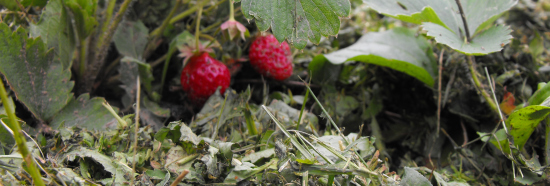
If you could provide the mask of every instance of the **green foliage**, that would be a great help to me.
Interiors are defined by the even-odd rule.
[[[550,107],[534,105],[520,109],[514,112],[510,115],[506,122],[507,128],[509,129],[509,133],[513,138],[513,143],[518,149],[522,149],[525,144],[535,129],[541,121],[547,117],[550,112]]]
[[[444,44],[467,55],[483,55],[501,50],[504,45],[512,38],[509,34],[511,32],[507,27],[501,26],[488,28],[499,17],[501,13],[509,9],[518,2],[514,0],[504,0],[506,1],[497,0],[462,1],[462,5],[468,26],[467,31],[471,34],[472,40],[466,43],[466,33],[459,9],[455,0],[428,0],[424,1],[410,0],[362,0],[370,7],[379,12],[401,20],[417,24],[422,24],[424,30],[428,31],[428,35],[434,37],[437,42]]]
[[[401,185],[412,186],[432,186],[432,185],[428,179],[419,173],[418,172],[417,170],[407,167],[404,168],[405,172],[405,175],[402,180]]]
[[[103,180],[107,183],[114,184],[122,184],[128,181],[127,180],[126,177],[134,174],[134,171],[124,163],[118,161],[114,161],[110,157],[103,154],[97,151],[89,149],[82,147],[65,154],[66,155],[62,157],[62,161],[75,161],[76,157],[83,158],[90,158],[97,162],[103,166],[105,171],[110,172],[113,178],[106,180]]]
[[[414,32],[406,28],[396,28],[385,32],[373,33],[369,33],[360,38],[357,42],[349,47],[327,54],[315,57],[311,64],[318,64],[323,60],[327,60],[334,64],[341,64],[348,61],[356,61],[388,67],[405,73],[423,82],[429,86],[434,86],[435,71],[436,66],[431,47],[425,39],[421,37],[416,37]],[[310,67],[314,73],[313,77],[318,74],[319,78],[328,78],[321,73],[315,73],[319,67]]]
[[[113,37],[114,42],[116,47],[120,54],[124,56],[129,57],[136,59],[140,59],[143,57],[143,53],[147,45],[148,39],[147,40],[149,31],[141,21],[131,22],[133,21],[126,21],[119,23],[121,24],[116,31]]]
[[[550,96],[550,83],[544,83],[543,86],[536,91],[535,92],[528,100],[528,105],[539,105]]]
[[[94,28],[98,25],[98,21],[96,20],[95,15],[97,7],[97,0],[65,0],[66,6],[72,11],[73,15],[76,32],[78,34],[78,38],[82,40],[89,36],[93,32]]]
[[[115,118],[110,114],[108,110],[103,107],[102,103],[106,102],[104,98],[98,97],[90,98],[89,94],[84,94],[75,99],[73,98],[63,109],[59,111],[50,123],[50,126],[55,129],[57,129],[60,127],[65,127],[78,126],[92,130],[105,130],[108,128],[116,128],[117,122]],[[118,109],[114,109],[118,112]]]
[[[273,33],[278,40],[282,41],[286,39],[298,49],[303,49],[306,45],[308,40],[314,43],[319,43],[321,36],[330,36],[338,34],[340,27],[340,17],[349,17],[351,5],[349,0],[304,0],[294,1],[286,0],[282,1],[262,0],[237,0],[234,2],[241,2],[242,11],[246,19],[255,19],[256,24],[260,31],[266,31],[271,27]]]
[[[52,48],[55,52],[55,59],[60,61],[64,69],[68,69],[71,67],[73,54],[76,45],[74,31],[72,26],[71,19],[67,11],[64,7],[64,0],[50,0],[41,15],[40,20],[37,24],[30,24],[30,30],[31,36],[36,37],[40,36],[44,43],[46,43],[48,48]]]
[[[71,100],[72,96],[71,90],[74,84],[70,79],[71,74],[69,69],[64,69],[62,64],[59,61],[55,60],[53,51],[47,50],[46,46],[40,38],[28,38],[27,34],[22,28],[18,28],[12,33],[11,29],[4,23],[0,23],[0,40],[4,41],[0,46],[0,71],[5,76],[8,83],[16,95],[18,100],[22,102],[36,118],[42,121],[48,121],[66,105]]]

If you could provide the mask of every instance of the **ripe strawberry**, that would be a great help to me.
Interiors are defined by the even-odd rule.
[[[286,41],[281,44],[273,35],[270,34],[266,36],[258,36],[253,42],[250,47],[249,54],[250,62],[253,67],[261,74],[279,81],[285,80],[292,75],[293,69],[292,58],[290,48]]]
[[[216,89],[221,85],[221,93],[223,94],[230,84],[231,77],[228,68],[224,64],[213,58],[206,52],[205,52],[192,56],[189,60],[187,65],[183,68],[181,76],[181,84],[184,91],[188,93],[189,98],[196,104],[203,104],[211,95],[215,93]]]

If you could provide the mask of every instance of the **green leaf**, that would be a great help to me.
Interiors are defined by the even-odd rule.
[[[346,115],[350,113],[354,110],[358,108],[359,104],[359,102],[352,96],[342,96],[340,100],[336,103],[336,114],[341,115]]]
[[[533,60],[537,60],[539,57],[544,51],[545,50],[544,45],[544,38],[540,36],[540,35],[538,31],[534,30],[535,34],[533,38],[529,43],[529,50],[531,54]]]
[[[255,167],[255,165],[247,162],[243,162],[242,164],[238,165],[236,165],[234,169],[230,172],[228,176],[225,178],[224,183],[236,183],[241,181],[247,179],[255,174],[261,173],[264,170],[268,168],[273,164],[277,162],[277,159],[273,158],[273,159],[265,164],[259,167]]]
[[[189,142],[196,146],[200,144],[202,140],[194,133],[192,131],[188,126],[183,123],[181,123],[181,129],[180,127],[181,136],[179,140],[180,141],[185,142]]]
[[[146,26],[140,21],[135,22],[131,21],[125,21],[119,24],[121,25],[117,29],[113,37],[113,40],[117,49],[119,53],[127,57],[130,57],[136,59],[141,59],[146,46],[148,41],[148,30]]]
[[[76,99],[74,99],[66,106],[55,116],[50,124],[52,128],[56,129],[62,126],[64,127],[77,126],[91,130],[100,130],[102,131],[111,128],[116,128],[117,122],[115,118],[111,114],[102,104],[106,100],[100,97],[89,98],[89,94],[82,94]],[[118,112],[117,108],[113,109]]]
[[[74,161],[76,157],[85,158],[90,158],[103,166],[104,170],[112,174],[112,176],[114,179],[114,183],[119,183],[114,185],[122,184],[127,181],[126,177],[133,176],[134,172],[129,166],[116,161],[110,157],[100,153],[98,151],[87,149],[83,147],[79,148],[74,150],[68,153],[63,156],[63,160]]]
[[[405,174],[402,180],[400,185],[409,186],[430,186],[432,185],[428,179],[427,179],[417,171],[414,169],[407,167],[405,167],[404,170],[405,170]]]
[[[154,79],[152,72],[151,65],[135,58],[129,57],[125,57],[121,59],[119,69],[119,74],[121,75],[120,80],[123,84],[119,86],[124,89],[126,93],[125,97],[123,97],[122,102],[124,107],[128,107],[134,103],[137,89],[136,84],[138,75],[142,84],[146,92],[152,94],[152,82]]]
[[[57,171],[57,172],[56,176],[62,181],[67,184],[72,185],[77,185],[81,184],[86,185],[94,185],[94,183],[85,178],[81,177],[80,175],[76,173],[70,168],[52,168]]]
[[[168,108],[161,107],[160,105],[150,100],[146,97],[142,97],[142,105],[150,111],[156,116],[165,118],[170,117],[170,109]]]
[[[64,70],[62,64],[54,60],[54,55],[51,50],[47,50],[45,45],[40,38],[28,38],[27,33],[20,27],[13,33],[5,23],[0,23],[0,40],[3,41],[0,45],[0,70],[5,77],[12,90],[14,91],[16,96],[36,118],[42,121],[48,121],[69,102],[73,95],[70,92],[74,85],[74,82],[70,81],[71,74],[68,68]]]
[[[484,142],[488,142],[486,141],[490,138],[489,142],[495,146],[496,148],[500,150],[506,154],[510,154],[510,149],[509,144],[507,138],[506,131],[503,129],[499,129],[498,131],[494,133],[494,136],[484,136],[488,133],[478,132],[479,137],[480,136],[483,136],[481,139]]]
[[[17,2],[19,0],[2,0],[1,2],[0,0],[0,5],[2,5],[2,6],[7,8],[9,10],[15,11],[19,10],[19,8]]]
[[[70,9],[73,14],[74,22],[77,34],[80,40],[82,40],[89,36],[98,24],[97,20],[95,18],[95,12],[97,8],[97,0],[66,0],[65,5]]]
[[[449,30],[439,25],[431,23],[422,23],[423,29],[427,31],[427,35],[434,37],[437,42],[444,44],[462,53],[469,55],[483,55],[494,52],[500,51],[505,44],[509,43],[512,36],[510,35],[511,31],[507,26],[497,26],[489,28],[472,39],[469,43],[465,43],[465,40],[458,35],[454,34]]]
[[[321,84],[326,85],[332,85],[337,81],[342,67],[341,65],[333,64],[329,61],[322,55],[318,55],[309,63],[308,67],[308,71],[311,72],[311,76],[313,83]]]
[[[458,9],[454,0],[425,0],[421,1],[415,0],[363,0],[363,2],[373,9],[383,14],[408,22],[418,24],[425,22],[431,22],[448,28],[455,33],[459,33],[458,28],[461,26],[457,23],[461,21],[458,13]]]
[[[509,116],[506,122],[506,125],[509,131],[509,134],[514,138],[514,144],[518,149],[522,149],[525,144],[535,129],[541,121],[547,117],[550,112],[550,107],[536,105],[532,105],[521,109],[514,112]]]
[[[368,6],[381,13],[405,21],[417,24],[423,24],[424,30],[428,30],[428,35],[435,37],[437,41],[447,45],[454,49],[469,55],[482,55],[501,50],[502,48],[501,44],[507,44],[511,38],[509,30],[502,26],[485,30],[505,11],[509,9],[518,2],[514,0],[470,0],[461,2],[468,25],[468,31],[471,33],[472,41],[466,45],[464,26],[458,7],[455,0],[425,0],[421,1],[415,0],[363,0]]]
[[[48,48],[54,48],[56,60],[59,60],[62,64],[64,69],[70,69],[72,64],[71,62],[75,48],[75,38],[73,29],[71,24],[71,20],[67,13],[66,9],[63,6],[63,0],[50,0],[42,13],[40,21],[36,24],[30,23],[30,30],[31,36],[36,37],[41,36],[42,40],[47,44]]]
[[[543,86],[536,91],[535,92],[528,100],[528,104],[531,105],[538,105],[542,103],[543,103],[543,101],[549,97],[550,97],[550,83],[545,83]]]
[[[415,32],[405,28],[396,28],[388,31],[375,33],[369,33],[363,36],[354,44],[346,48],[325,55],[317,56],[313,59],[312,63],[318,63],[319,60],[327,60],[334,64],[341,64],[348,61],[356,61],[388,67],[405,73],[421,81],[430,86],[434,86],[435,68],[436,64],[432,54],[431,47],[423,37],[415,37]]]
[[[23,161],[24,161],[21,155],[17,152],[9,155],[0,155],[0,168],[4,170],[7,170],[13,173],[14,173],[21,170]]]
[[[243,162],[247,161],[252,163],[256,163],[259,160],[263,158],[268,158],[274,155],[275,153],[275,152],[274,148],[269,148],[271,149],[268,149],[252,153],[246,156],[242,159]]]
[[[238,0],[235,2],[241,2],[242,11],[246,19],[255,19],[256,24],[261,31],[266,31],[271,27],[273,33],[277,39],[281,42],[286,39],[297,48],[302,49],[306,46],[308,40],[314,43],[319,43],[321,36],[327,36],[336,35],[340,28],[340,18],[350,16],[351,6],[349,0],[279,0],[275,1],[271,0]]]
[[[24,7],[33,6],[43,7],[46,6],[46,5],[48,1],[46,0],[22,0],[21,3]]]
[[[543,177],[540,176],[528,169],[522,169],[522,176],[515,176],[515,177],[514,181],[523,185],[533,185],[533,184],[542,180],[543,180]]]

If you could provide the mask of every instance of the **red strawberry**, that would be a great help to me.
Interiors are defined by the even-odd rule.
[[[215,93],[216,89],[221,86],[220,93],[224,93],[227,87],[229,87],[231,78],[229,70],[224,64],[209,56],[208,52],[205,52],[192,56],[189,60],[187,65],[183,68],[181,76],[181,84],[184,91],[188,93],[189,98],[196,104],[203,104],[211,95]]]
[[[286,42],[280,43],[278,41],[273,35],[270,34],[266,36],[258,36],[253,42],[250,47],[249,54],[250,62],[253,67],[261,74],[268,77],[281,81],[286,79],[292,75],[293,70],[292,57],[289,45]]]

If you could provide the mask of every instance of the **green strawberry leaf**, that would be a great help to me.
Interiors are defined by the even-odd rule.
[[[401,182],[401,185],[407,185],[414,186],[412,185],[419,186],[432,186],[432,185],[428,179],[422,175],[416,170],[408,167],[405,167],[404,170],[405,170],[405,174]]]
[[[2,0],[1,2],[0,0],[0,5],[8,9],[9,10],[14,11],[18,11],[19,9],[17,2],[17,0]]]
[[[100,97],[89,98],[89,94],[82,94],[76,99],[72,99],[67,106],[64,107],[53,119],[50,125],[54,130],[60,127],[64,127],[77,126],[91,130],[105,130],[111,128],[116,128],[117,121],[111,114],[102,104],[105,100]],[[118,112],[117,108],[113,109]]]
[[[122,55],[136,59],[141,59],[146,46],[148,41],[147,37],[149,32],[146,26],[140,21],[135,22],[129,21],[123,21],[117,29],[113,37],[113,40],[117,49]]]
[[[427,41],[422,37],[415,37],[415,32],[405,28],[396,28],[385,32],[373,33],[369,33],[363,36],[354,44],[348,47],[328,54],[316,56],[311,63],[318,63],[318,60],[327,60],[334,64],[341,64],[348,61],[356,61],[388,67],[405,73],[421,81],[430,86],[434,86],[435,68],[436,64],[432,54],[431,47]]]
[[[33,6],[43,7],[46,6],[46,5],[48,1],[46,0],[22,0],[21,3],[24,7]]]
[[[110,157],[103,154],[96,150],[92,150],[82,147],[76,148],[72,151],[62,156],[62,161],[75,161],[76,157],[80,157],[80,162],[84,158],[90,158],[103,166],[104,170],[110,173],[112,177],[113,181],[112,185],[122,185],[122,183],[127,182],[127,177],[134,174],[134,171],[126,164],[116,160],[115,157]]]
[[[512,136],[514,140],[514,144],[518,149],[522,149],[525,144],[535,129],[543,119],[545,119],[550,113],[550,107],[536,105],[532,105],[521,109],[514,112],[509,116],[506,122],[507,127],[511,136]]]
[[[254,19],[260,31],[266,31],[271,27],[273,33],[277,39],[281,42],[286,39],[291,44],[297,48],[302,49],[306,46],[308,40],[314,43],[320,43],[320,36],[326,36],[337,35],[340,28],[340,17],[349,17],[351,6],[349,0],[284,0],[280,1],[266,0],[237,0],[234,2],[241,2],[242,11],[246,19]]]
[[[22,102],[35,117],[43,122],[48,121],[69,102],[72,97],[71,89],[73,88],[74,82],[70,81],[71,74],[69,69],[63,69],[62,64],[54,59],[54,54],[51,50],[47,50],[46,46],[40,38],[28,38],[28,34],[21,27],[12,33],[11,29],[4,23],[0,23],[0,40],[3,41],[0,47],[0,71],[5,77],[12,90],[14,91],[18,100]]]
[[[422,23],[423,29],[427,31],[427,35],[434,37],[437,42],[444,44],[462,53],[469,55],[484,55],[489,53],[496,52],[500,51],[504,45],[508,43],[512,38],[511,34],[510,36],[511,31],[508,27],[504,26],[495,26],[488,29],[478,35],[472,39],[469,43],[465,43],[464,40],[460,36],[453,33],[449,30],[439,25],[431,23]]]
[[[63,6],[63,0],[50,0],[46,6],[41,16],[40,21],[36,24],[30,23],[30,30],[31,36],[36,37],[41,36],[42,40],[47,44],[48,48],[54,48],[56,60],[59,60],[62,64],[64,69],[69,69],[72,64],[71,62],[75,48],[75,40],[74,31],[72,27],[70,18],[68,15],[66,10]]]
[[[537,90],[528,100],[528,105],[539,105],[544,102],[544,100],[550,97],[550,83],[544,83],[544,85]]]
[[[97,20],[95,19],[95,15],[97,7],[97,0],[66,0],[65,2],[66,6],[70,9],[73,14],[74,22],[75,26],[79,39],[83,40],[84,39],[91,34],[91,33],[98,24]]]
[[[507,44],[510,41],[511,37],[507,28],[501,27],[487,30],[500,15],[518,2],[514,0],[491,0],[463,1],[461,2],[468,25],[468,30],[473,40],[469,43],[464,42],[465,34],[461,15],[455,0],[425,0],[421,1],[415,0],[362,0],[369,6],[380,13],[405,21],[418,24],[422,24],[429,35],[435,37],[437,41],[449,46],[454,49],[469,55],[482,55],[501,50],[503,44]]]
[[[507,137],[506,132],[504,129],[500,129],[494,133],[494,137],[490,134],[489,133],[477,132],[479,136],[484,136],[480,139],[484,142],[487,142],[487,140],[497,148],[507,155],[510,154],[510,148]]]

